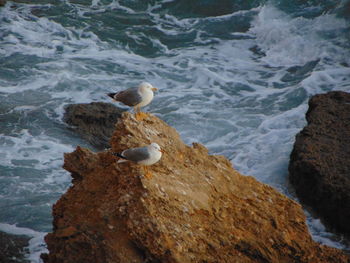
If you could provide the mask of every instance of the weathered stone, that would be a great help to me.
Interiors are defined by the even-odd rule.
[[[350,226],[349,222],[350,216],[350,93],[335,91],[325,94],[317,95],[311,98],[309,102],[309,109],[306,115],[308,124],[297,136],[291,156],[289,167],[290,180],[296,191],[297,196],[301,199],[301,201],[315,209],[331,226],[345,233],[350,234]]]
[[[208,155],[208,149],[197,143],[191,147],[184,144],[177,131],[149,113],[143,121],[137,121],[130,113],[124,113],[119,121],[111,141],[112,151],[118,152],[131,147],[147,145],[151,142],[156,142],[166,151],[160,161],[148,168],[153,176],[147,179],[141,166],[128,162],[116,164],[117,158],[108,151],[93,153],[86,149],[78,148],[75,152],[66,154],[64,167],[79,178],[53,207],[54,231],[46,236],[49,254],[42,257],[46,263],[66,263],[169,262],[176,263],[199,262],[274,262],[278,263],[303,262],[347,262],[348,257],[338,250],[321,245],[313,241],[308,232],[303,212],[300,205],[268,186],[257,181],[253,177],[240,175],[225,157]]]
[[[103,149],[109,147],[109,140],[113,133],[115,128],[115,125],[123,110],[109,103],[95,102],[87,104],[70,104],[65,108],[64,121],[70,125],[74,126],[76,131],[85,139],[94,146],[98,149]]]
[[[29,238],[25,236],[21,236],[8,234],[3,232],[0,232],[0,262],[3,263],[29,263],[29,261],[25,260],[25,253],[26,253],[25,249],[28,245]]]

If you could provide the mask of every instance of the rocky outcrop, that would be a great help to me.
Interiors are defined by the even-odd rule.
[[[350,234],[350,226],[349,222],[350,214],[350,94],[344,92],[336,91],[312,97],[309,103],[309,109],[306,115],[308,124],[297,136],[291,156],[289,166],[290,180],[296,191],[297,196],[306,204],[313,208],[334,228],[345,233]]]
[[[96,147],[96,149],[103,149],[109,147],[109,141],[114,131],[116,122],[121,115],[125,110],[115,107],[113,104],[100,102],[95,102],[87,104],[72,104],[68,105],[65,109],[64,120],[67,124],[74,126],[74,130],[77,132],[92,145]]]
[[[240,175],[225,157],[209,155],[207,149],[196,142],[191,147],[184,144],[176,131],[158,118],[148,113],[143,121],[137,122],[131,114],[125,112],[117,124],[115,133],[111,139],[112,151],[118,152],[131,147],[146,145],[156,141],[166,152],[158,163],[148,168],[153,176],[145,178],[143,168],[133,163],[116,163],[116,158],[108,151],[94,153],[79,146],[74,152],[65,154],[64,168],[72,174],[73,184],[53,207],[53,232],[45,237],[50,254],[43,255],[44,263],[65,263],[170,262],[175,263],[198,262],[327,262],[347,262],[348,258],[339,250],[321,245],[313,241],[308,232],[303,212],[300,205],[268,186],[257,181],[253,177]]]
[[[25,254],[26,252],[24,248],[28,246],[29,238],[25,236],[12,235],[2,232],[0,232],[0,262],[3,263],[29,263],[29,261],[25,260]]]

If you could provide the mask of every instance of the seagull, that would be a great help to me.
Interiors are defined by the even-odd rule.
[[[149,145],[144,147],[130,148],[125,150],[120,153],[114,153],[112,154],[120,158],[122,158],[116,163],[121,163],[129,161],[131,161],[135,163],[143,165],[144,167],[145,174],[146,178],[151,178],[152,176],[148,171],[147,167],[156,163],[161,159],[163,151],[158,144],[153,142]]]
[[[154,96],[153,92],[158,90],[157,88],[153,87],[150,83],[146,82],[142,82],[138,87],[135,87],[129,88],[125,90],[114,93],[108,93],[107,95],[113,99],[114,100],[122,103],[128,106],[133,107],[134,107],[134,112],[136,113],[136,117],[138,120],[142,119],[142,114],[140,108],[145,106],[149,104],[152,100]]]

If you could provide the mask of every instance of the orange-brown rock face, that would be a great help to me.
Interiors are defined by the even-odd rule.
[[[333,262],[347,262],[347,258],[341,251],[320,245],[312,241],[305,224],[305,217],[300,205],[284,196],[272,188],[257,181],[251,177],[242,175],[233,169],[230,162],[222,156],[210,156],[205,147],[197,143],[190,147],[185,145],[175,130],[153,115],[149,115],[142,121],[138,122],[128,113],[124,113],[117,125],[115,134],[111,139],[112,150],[118,152],[127,148],[145,145],[156,141],[166,152],[159,163],[149,167],[153,176],[149,178],[144,177],[142,167],[128,162],[117,164],[116,159],[109,151],[95,153],[78,147],[73,153],[66,154],[64,168],[72,173],[74,179],[72,187],[62,197],[53,208],[54,224],[54,232],[47,235],[46,240],[50,254],[43,257],[46,263],[87,263],[172,262],[176,263],[197,262]]]

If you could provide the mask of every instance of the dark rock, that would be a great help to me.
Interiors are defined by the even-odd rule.
[[[320,214],[331,227],[346,234],[350,234],[350,226],[349,222],[350,216],[350,94],[345,92],[336,91],[325,94],[317,95],[311,98],[309,102],[309,109],[306,115],[308,125],[297,135],[293,150],[291,154],[289,167],[290,181],[295,188],[297,196],[306,204],[311,206],[314,210]]]
[[[6,4],[6,0],[0,0],[0,6],[4,6]]]
[[[108,103],[96,102],[86,104],[70,104],[65,108],[64,121],[70,125],[74,126],[76,131],[85,139],[94,146],[98,149],[103,149],[109,147],[109,140],[113,133],[115,128],[115,124],[123,111],[123,109],[118,108],[112,104]]]
[[[2,232],[0,232],[0,262],[3,263],[29,263],[29,261],[25,260],[24,257],[25,253],[25,249],[28,245],[29,237],[23,236],[12,235]]]

